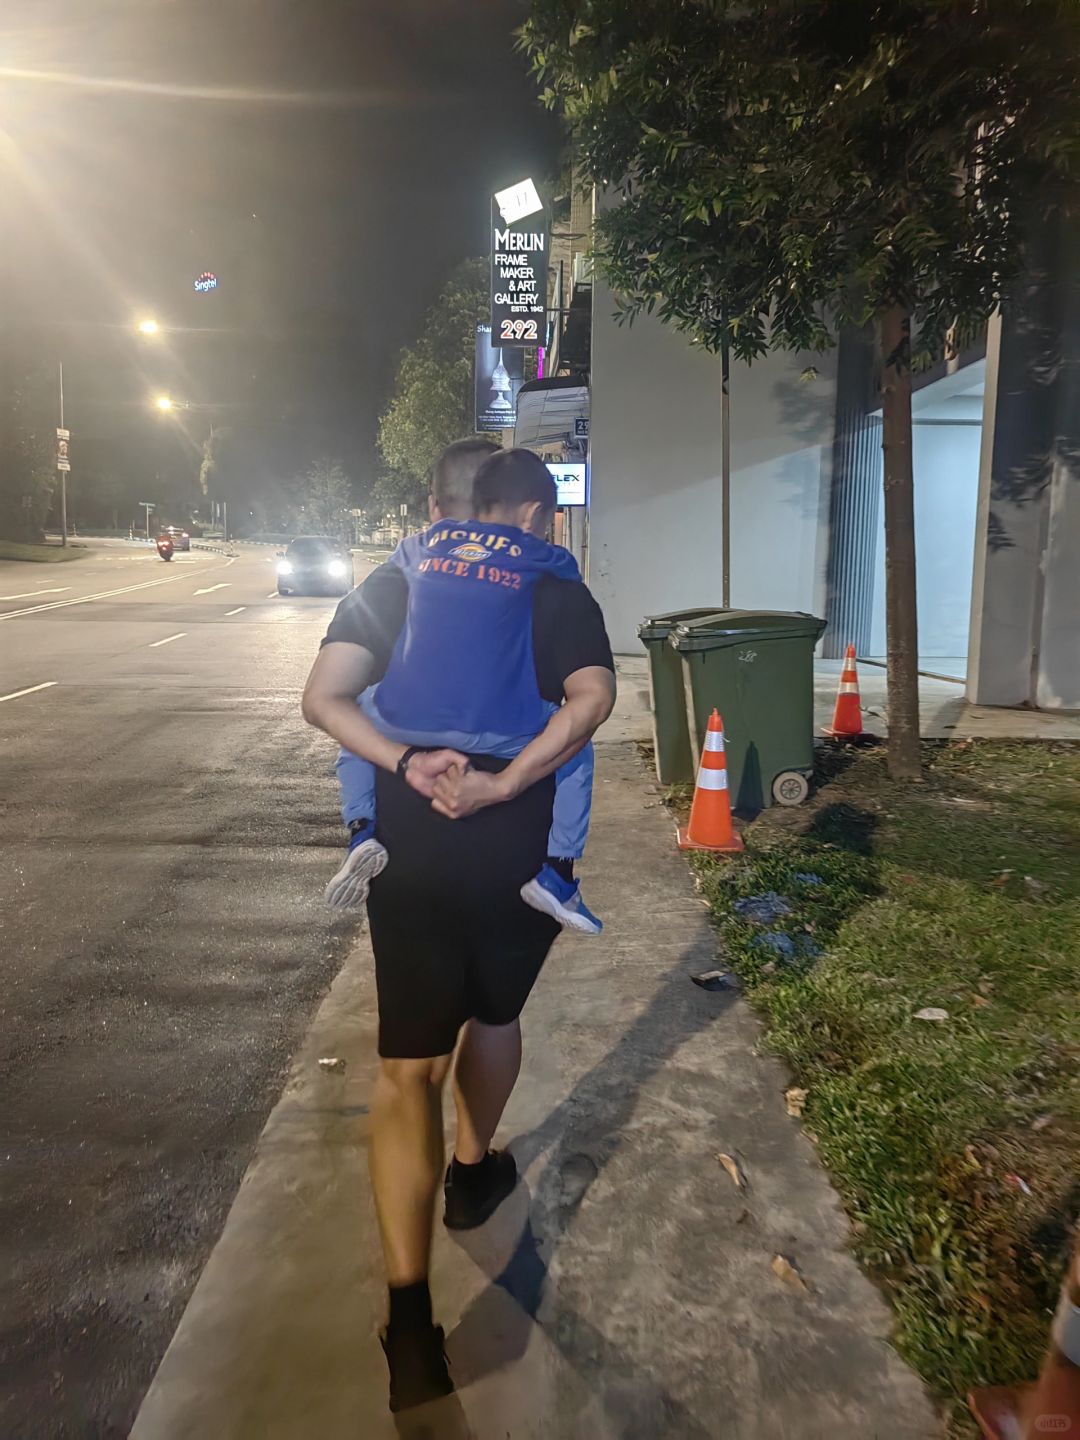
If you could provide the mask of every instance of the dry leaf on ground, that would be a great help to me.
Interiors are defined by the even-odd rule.
[[[808,1090],[793,1085],[785,1091],[785,1101],[788,1114],[795,1117],[802,1115],[808,1096]]]
[[[346,1062],[344,1059],[335,1057],[323,1057],[318,1060],[319,1067],[326,1072],[337,1074],[343,1074],[346,1070]]]
[[[784,1256],[778,1253],[771,1262],[771,1268],[776,1276],[791,1288],[805,1292],[808,1288],[804,1279],[795,1266]]]
[[[729,1154],[720,1152],[716,1158],[724,1168],[737,1188],[741,1190],[746,1187],[746,1180],[738,1161]]]

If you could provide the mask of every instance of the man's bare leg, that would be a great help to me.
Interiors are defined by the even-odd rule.
[[[461,1040],[454,1070],[454,1095],[457,1112],[457,1131],[454,1158],[465,1166],[477,1164],[484,1158],[519,1074],[522,1054],[520,1021],[497,1027],[484,1025],[474,1019],[466,1027]]]
[[[443,1349],[443,1332],[433,1324],[428,1280],[434,1204],[444,1158],[441,1096],[451,1056],[423,1060],[381,1060],[373,1104],[370,1170],[389,1283],[389,1321],[382,1340],[390,1370],[390,1408],[396,1412],[442,1398],[453,1390]]]
[[[372,1109],[370,1172],[390,1287],[401,1287],[428,1278],[434,1205],[444,1160],[441,1096],[451,1056],[420,1060],[381,1060]]]
[[[449,1230],[468,1230],[482,1226],[517,1185],[517,1170],[510,1152],[491,1152],[488,1148],[518,1076],[521,1059],[521,1035],[518,1021],[497,1028],[471,1020],[462,1036],[455,1067],[454,1088],[458,1125],[454,1156],[448,1173],[444,1221]]]

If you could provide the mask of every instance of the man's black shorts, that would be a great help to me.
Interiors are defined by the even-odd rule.
[[[462,1025],[471,1017],[490,1025],[506,1025],[519,1016],[560,927],[521,901],[519,890],[544,864],[552,812],[554,778],[538,783],[512,801],[489,807],[466,819],[451,821],[433,811],[429,802],[393,775],[377,772],[377,835],[389,852],[389,865],[373,883],[367,907],[376,966],[379,1013],[379,1054],[386,1058],[430,1058],[451,1053]],[[476,768],[497,770],[507,763],[476,756]]]

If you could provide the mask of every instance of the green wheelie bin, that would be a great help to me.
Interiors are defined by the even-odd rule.
[[[709,716],[715,707],[723,717],[729,788],[734,809],[754,813],[773,804],[797,805],[807,797],[813,764],[813,653],[826,621],[804,613],[730,610],[683,621],[673,626],[667,644],[680,659],[693,765],[697,766]]]
[[[715,606],[675,611],[645,618],[638,629],[638,635],[648,654],[651,709],[652,713],[656,772],[660,784],[669,785],[688,782],[694,778],[695,765],[689,736],[681,660],[668,644],[669,636],[676,625],[717,613]]]

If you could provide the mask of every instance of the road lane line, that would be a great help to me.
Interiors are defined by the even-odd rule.
[[[248,607],[244,606],[240,606],[230,612],[226,612],[226,618],[242,613]]]
[[[157,580],[142,582],[136,584],[65,600],[52,601],[42,605],[22,608],[12,612],[0,612],[0,621],[24,615],[34,614],[91,602],[162,585],[166,583],[174,583],[186,578],[178,575],[171,575]]]
[[[177,632],[177,633],[156,642],[151,642],[148,648],[157,648],[172,642],[177,639],[183,638],[188,632]]]
[[[231,582],[220,582],[212,586],[198,589],[194,592],[196,596],[213,592],[225,588],[229,588]]]
[[[280,591],[279,593],[276,589],[275,591],[269,593],[266,598],[279,598]]]
[[[24,592],[17,594],[0,596],[0,601],[10,601],[25,598],[35,598],[41,595],[56,594],[64,593],[71,590],[74,587],[52,587],[50,588],[40,589],[33,592]]]
[[[54,681],[52,682],[46,682],[11,693],[6,695],[0,696],[0,703],[18,698],[55,686],[59,683]]]

